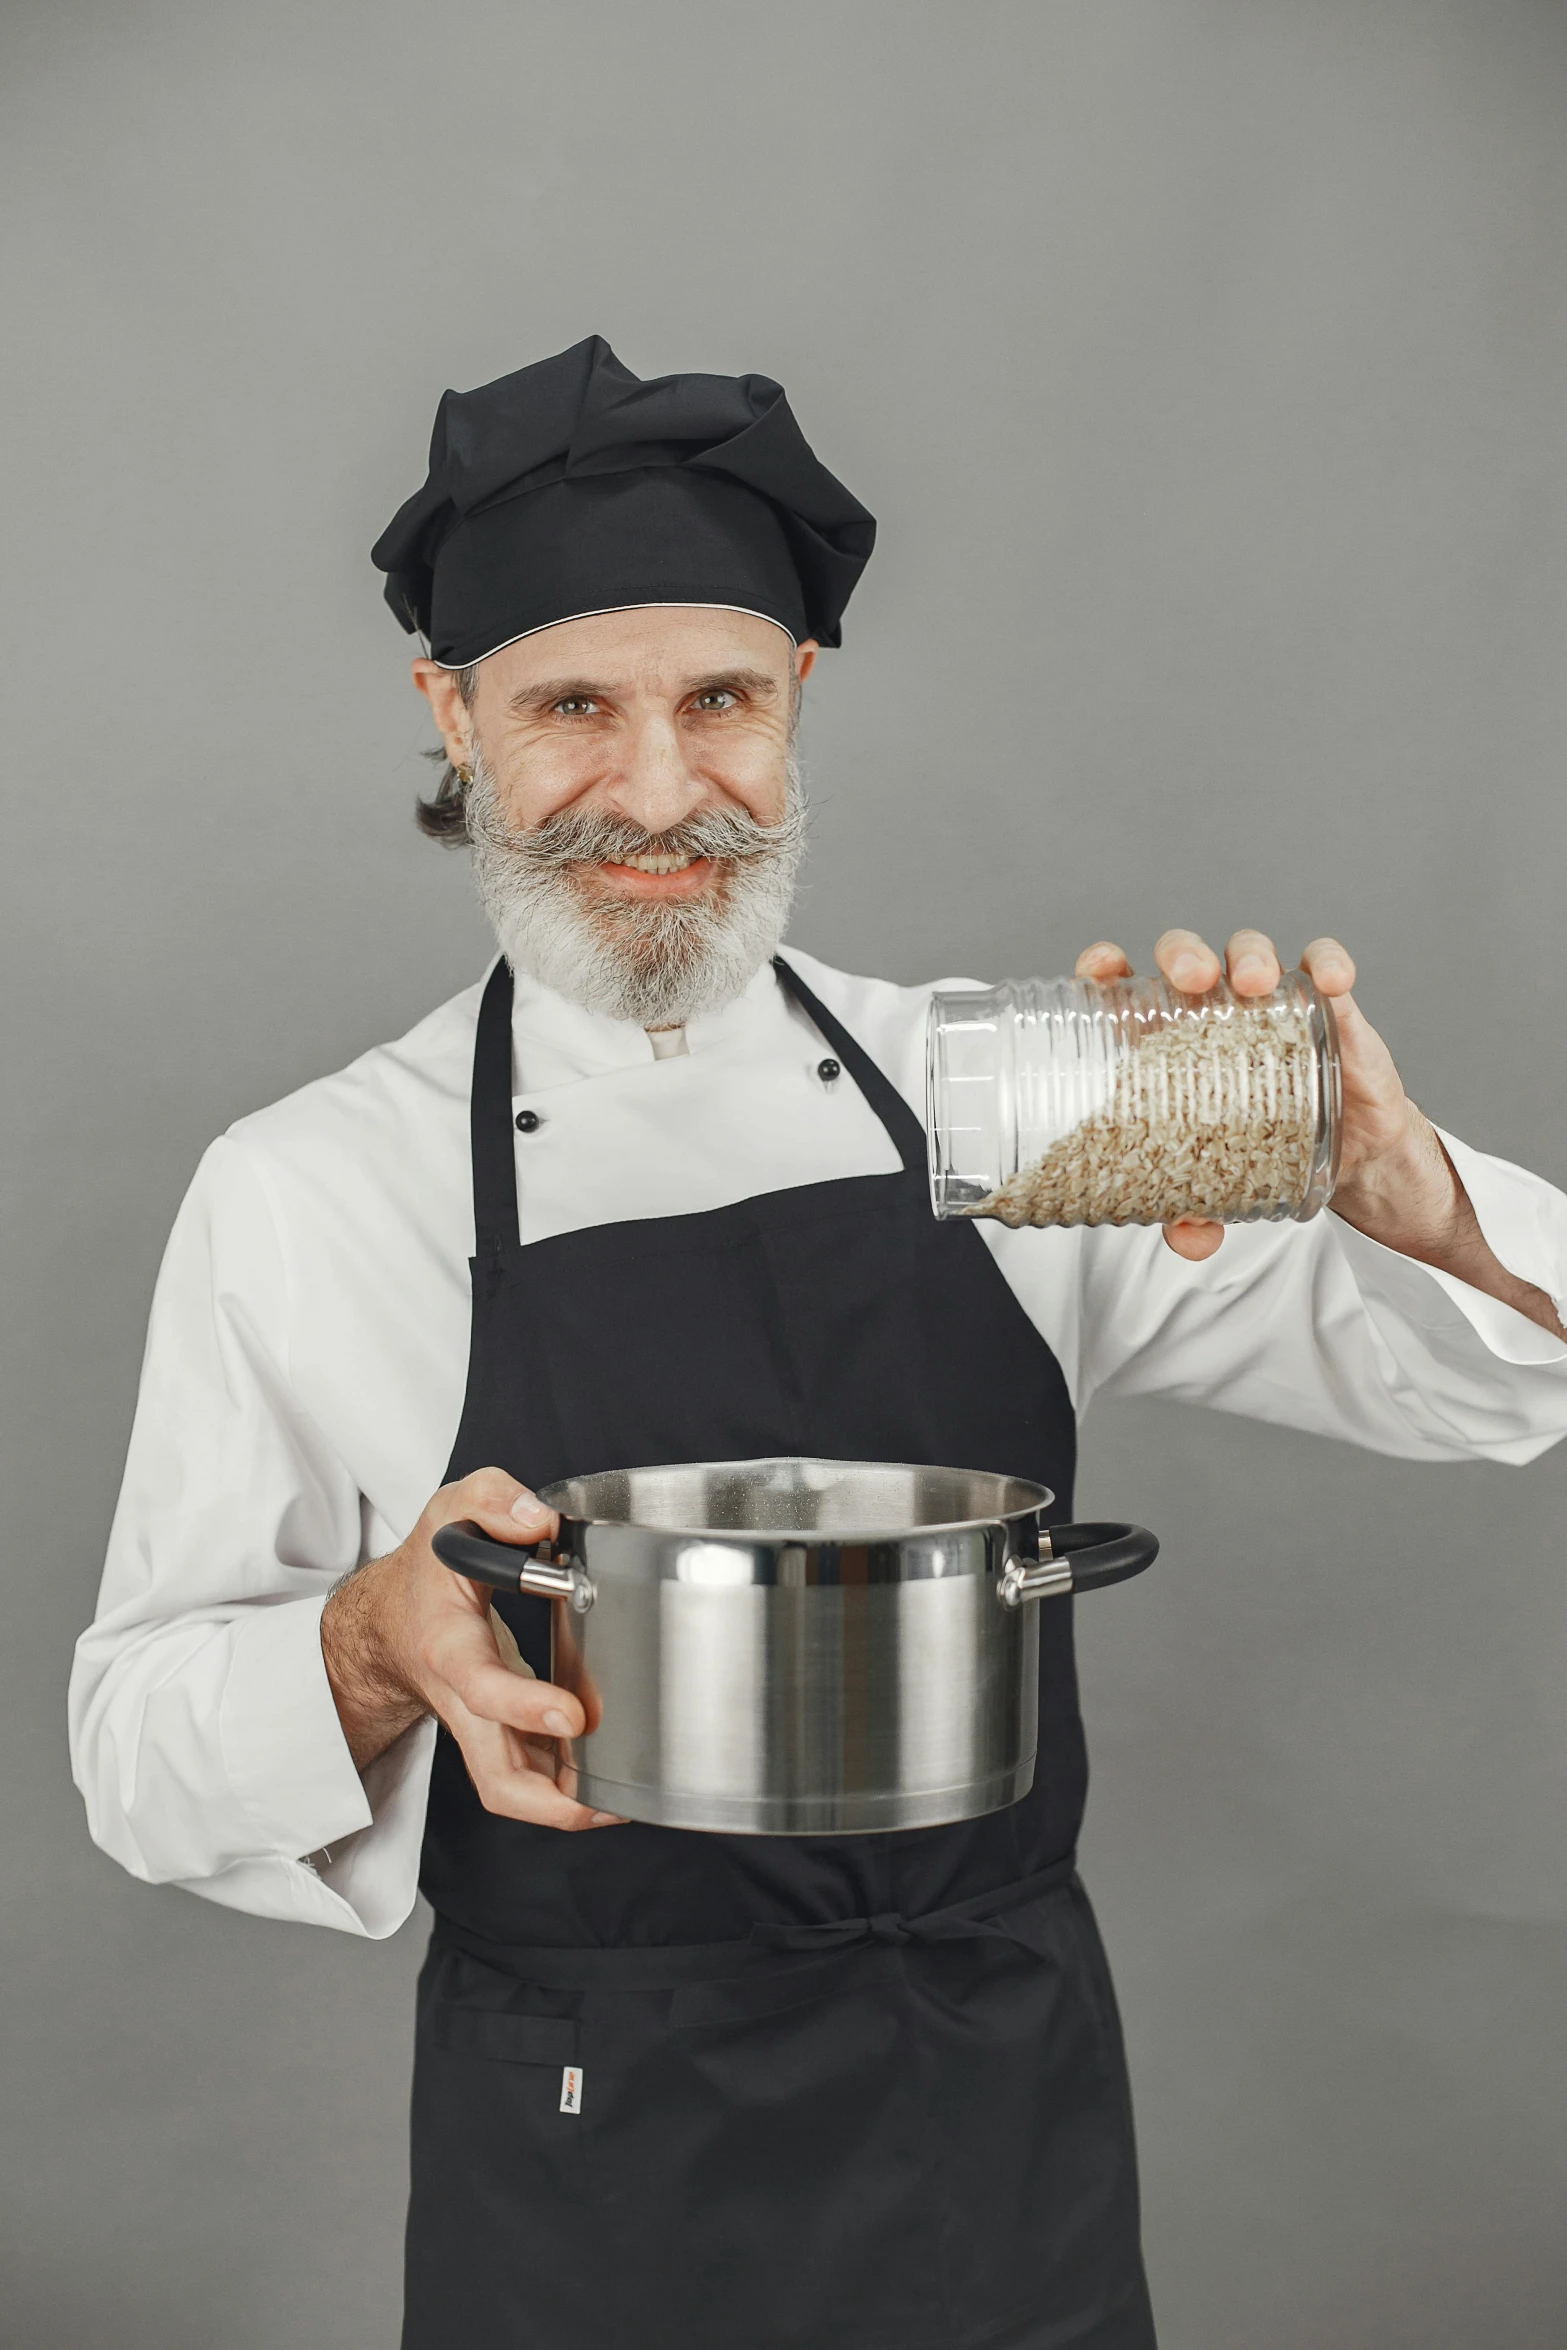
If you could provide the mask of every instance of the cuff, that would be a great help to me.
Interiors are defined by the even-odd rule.
[[[364,1829],[372,1820],[371,1806],[340,1726],[321,1650],[320,1623],[323,1598],[284,1602],[256,1610],[236,1624],[220,1714],[220,1735],[225,1766],[234,1795],[256,1827],[264,1848],[292,1861]]]
[[[1567,1344],[1513,1308],[1450,1273],[1397,1253],[1336,1218],[1337,1238],[1362,1286],[1377,1290],[1395,1304],[1405,1319],[1434,1333],[1472,1331],[1492,1357],[1515,1366],[1558,1366],[1567,1361]],[[1567,1303],[1567,1197],[1542,1179],[1506,1161],[1475,1151],[1438,1127],[1437,1132],[1468,1195],[1487,1245],[1505,1269],[1549,1295],[1560,1318]]]
[[[315,1855],[315,1866],[322,1884],[352,1911],[358,1930],[375,1940],[394,1933],[412,1912],[415,1901],[436,1732],[435,1720],[427,1717],[410,1728],[364,1772],[364,1786],[373,1814],[374,1827]]]

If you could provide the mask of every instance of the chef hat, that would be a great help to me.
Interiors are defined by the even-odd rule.
[[[719,606],[756,612],[801,638],[839,645],[841,615],[875,542],[875,520],[813,456],[778,384],[763,376],[673,375],[641,382],[597,336],[471,392],[445,392],[436,413],[426,485],[399,510],[371,553],[387,577],[385,598],[406,629],[423,633],[437,663],[463,668],[519,638],[567,618],[645,605]]]

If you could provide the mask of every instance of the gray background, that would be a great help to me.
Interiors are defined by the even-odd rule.
[[[5,2339],[17,2349],[354,2350],[394,2341],[410,1994],[423,1928],[380,1948],[233,1916],[131,1883],[90,1849],[66,1772],[62,1693],[71,1636],[91,1607],[160,1244],[201,1146],[231,1118],[403,1027],[482,964],[463,865],[416,839],[408,817],[427,737],[365,549],[418,476],[435,398],[601,330],[636,370],[760,368],[784,379],[814,441],[883,520],[883,546],[808,702],[818,839],[796,937],[819,954],[895,976],[1052,972],[1107,930],[1142,952],[1169,921],[1342,932],[1418,1097],[1460,1133],[1563,1179],[1561,956],[1567,515],[1567,14],[1522,0],[1094,0],[1094,5],[316,0],[103,6],[9,0],[0,135],[6,425],[5,1150],[3,1807]],[[1096,1778],[1086,1853],[1123,1991],[1144,2147],[1149,2255],[1167,2350],[1543,2350],[1567,2337],[1567,1954],[1562,1457],[1527,1470],[1415,1468],[1169,1406],[1090,1422],[1085,1501],[1155,1522],[1167,1555],[1148,1582],[1083,1614]]]

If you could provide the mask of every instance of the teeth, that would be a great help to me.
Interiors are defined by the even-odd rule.
[[[653,875],[665,875],[684,870],[697,860],[692,854],[654,854],[644,853],[626,856],[618,861],[631,868]]]

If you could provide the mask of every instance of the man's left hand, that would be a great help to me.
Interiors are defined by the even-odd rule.
[[[1331,1205],[1343,1220],[1395,1251],[1445,1270],[1511,1305],[1559,1337],[1565,1335],[1550,1297],[1501,1266],[1484,1239],[1466,1192],[1434,1129],[1405,1092],[1390,1050],[1354,1002],[1355,964],[1340,942],[1324,936],[1305,948],[1299,963],[1333,1005],[1338,1030],[1343,1093],[1340,1171]],[[1238,996],[1268,995],[1281,982],[1281,962],[1271,939],[1255,928],[1235,932],[1222,959],[1196,932],[1179,928],[1166,931],[1154,947],[1157,967],[1172,986],[1185,993],[1204,993],[1225,976]],[[1223,1224],[1189,1218],[1164,1227],[1164,1238],[1177,1254],[1196,1261],[1212,1255],[1224,1238]],[[1102,941],[1078,956],[1075,975],[1099,981],[1130,977],[1133,967],[1121,948]]]

